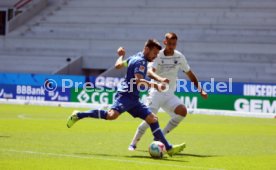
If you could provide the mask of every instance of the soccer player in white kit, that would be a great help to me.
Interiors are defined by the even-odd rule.
[[[165,39],[163,42],[165,46],[165,49],[163,49],[159,52],[158,56],[153,63],[149,64],[148,75],[151,78],[156,81],[165,83],[169,83],[169,89],[164,92],[159,92],[154,89],[149,91],[149,95],[147,98],[146,105],[150,108],[153,113],[157,113],[160,108],[167,112],[171,117],[171,118],[162,132],[165,135],[175,128],[183,119],[187,113],[187,109],[183,103],[180,100],[174,93],[176,89],[176,82],[178,75],[179,70],[182,70],[194,84],[197,88],[202,97],[205,99],[208,97],[207,93],[201,88],[195,75],[191,70],[184,55],[180,52],[176,50],[178,36],[175,33],[171,32],[166,34],[165,35]],[[138,127],[131,143],[128,149],[131,151],[135,150],[138,142],[141,138],[149,126],[144,120]]]

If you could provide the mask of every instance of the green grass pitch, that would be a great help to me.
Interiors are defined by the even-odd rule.
[[[196,115],[190,115],[171,133],[167,137],[170,142],[177,144],[185,141],[188,147],[181,153],[171,158],[167,156],[163,159],[159,160],[153,159],[148,155],[148,146],[153,138],[149,129],[138,145],[138,150],[133,152],[128,151],[127,148],[140,121],[139,119],[133,119],[128,113],[124,113],[119,119],[112,121],[88,119],[77,122],[70,130],[66,126],[66,119],[74,109],[70,108],[35,106],[11,105],[0,105],[0,169],[4,170],[11,169],[91,169],[140,169],[159,169],[189,169],[194,170],[235,169],[276,169],[276,119],[270,119],[247,118],[218,116]],[[169,119],[168,115],[159,112],[160,127],[164,127]]]

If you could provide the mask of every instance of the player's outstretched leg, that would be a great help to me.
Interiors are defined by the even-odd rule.
[[[103,119],[107,119],[108,115],[108,112],[105,110],[89,110],[91,111],[81,112],[77,111],[73,111],[73,113],[68,117],[67,122],[67,127],[70,128],[79,120],[81,119],[91,117],[89,118]]]
[[[133,151],[135,150],[138,142],[144,134],[145,132],[149,127],[149,126],[144,120],[138,127],[133,138],[131,143],[128,148],[128,150]]]
[[[74,110],[70,116],[68,117],[67,122],[67,127],[70,128],[76,123],[79,119],[77,115],[77,113],[80,111]]]
[[[185,143],[179,144],[181,145],[176,145],[172,146],[166,139],[161,130],[160,131],[159,123],[156,116],[152,113],[146,117],[146,121],[149,125],[151,129],[153,135],[155,139],[157,139],[163,143],[165,145],[168,155],[171,156],[180,152],[185,148]]]

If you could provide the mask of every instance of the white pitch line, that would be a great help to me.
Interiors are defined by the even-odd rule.
[[[24,114],[20,114],[16,116],[19,117],[17,118],[24,120],[48,120],[50,119],[40,118],[33,118],[29,116],[27,116]]]
[[[64,119],[50,118],[38,117],[40,118],[34,118],[30,116],[26,116],[25,114],[20,114],[16,116],[18,117],[17,118],[24,120],[66,120]]]
[[[90,159],[105,160],[117,162],[122,162],[131,163],[148,165],[163,166],[171,167],[184,168],[196,169],[207,170],[224,170],[226,169],[212,168],[201,167],[191,166],[180,165],[168,164],[163,164],[150,162],[129,160],[116,159],[99,157],[87,156],[83,156],[68,154],[67,154],[49,153],[32,151],[28,151],[10,150],[0,150],[6,152],[22,153],[27,154],[42,155],[60,157],[66,157],[84,159]]]
[[[28,119],[24,116],[26,115],[21,114],[16,116],[20,119]]]

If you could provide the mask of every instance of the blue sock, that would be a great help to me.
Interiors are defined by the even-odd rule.
[[[159,140],[160,141],[165,145],[166,149],[166,150],[170,150],[172,147],[171,143],[170,145],[169,143],[164,136],[161,130],[160,131],[159,123],[157,122],[150,124],[150,127],[155,139]]]
[[[106,119],[107,117],[107,111],[103,110],[89,110],[91,111],[81,112],[77,113],[78,118],[80,119],[89,117],[99,119]]]

